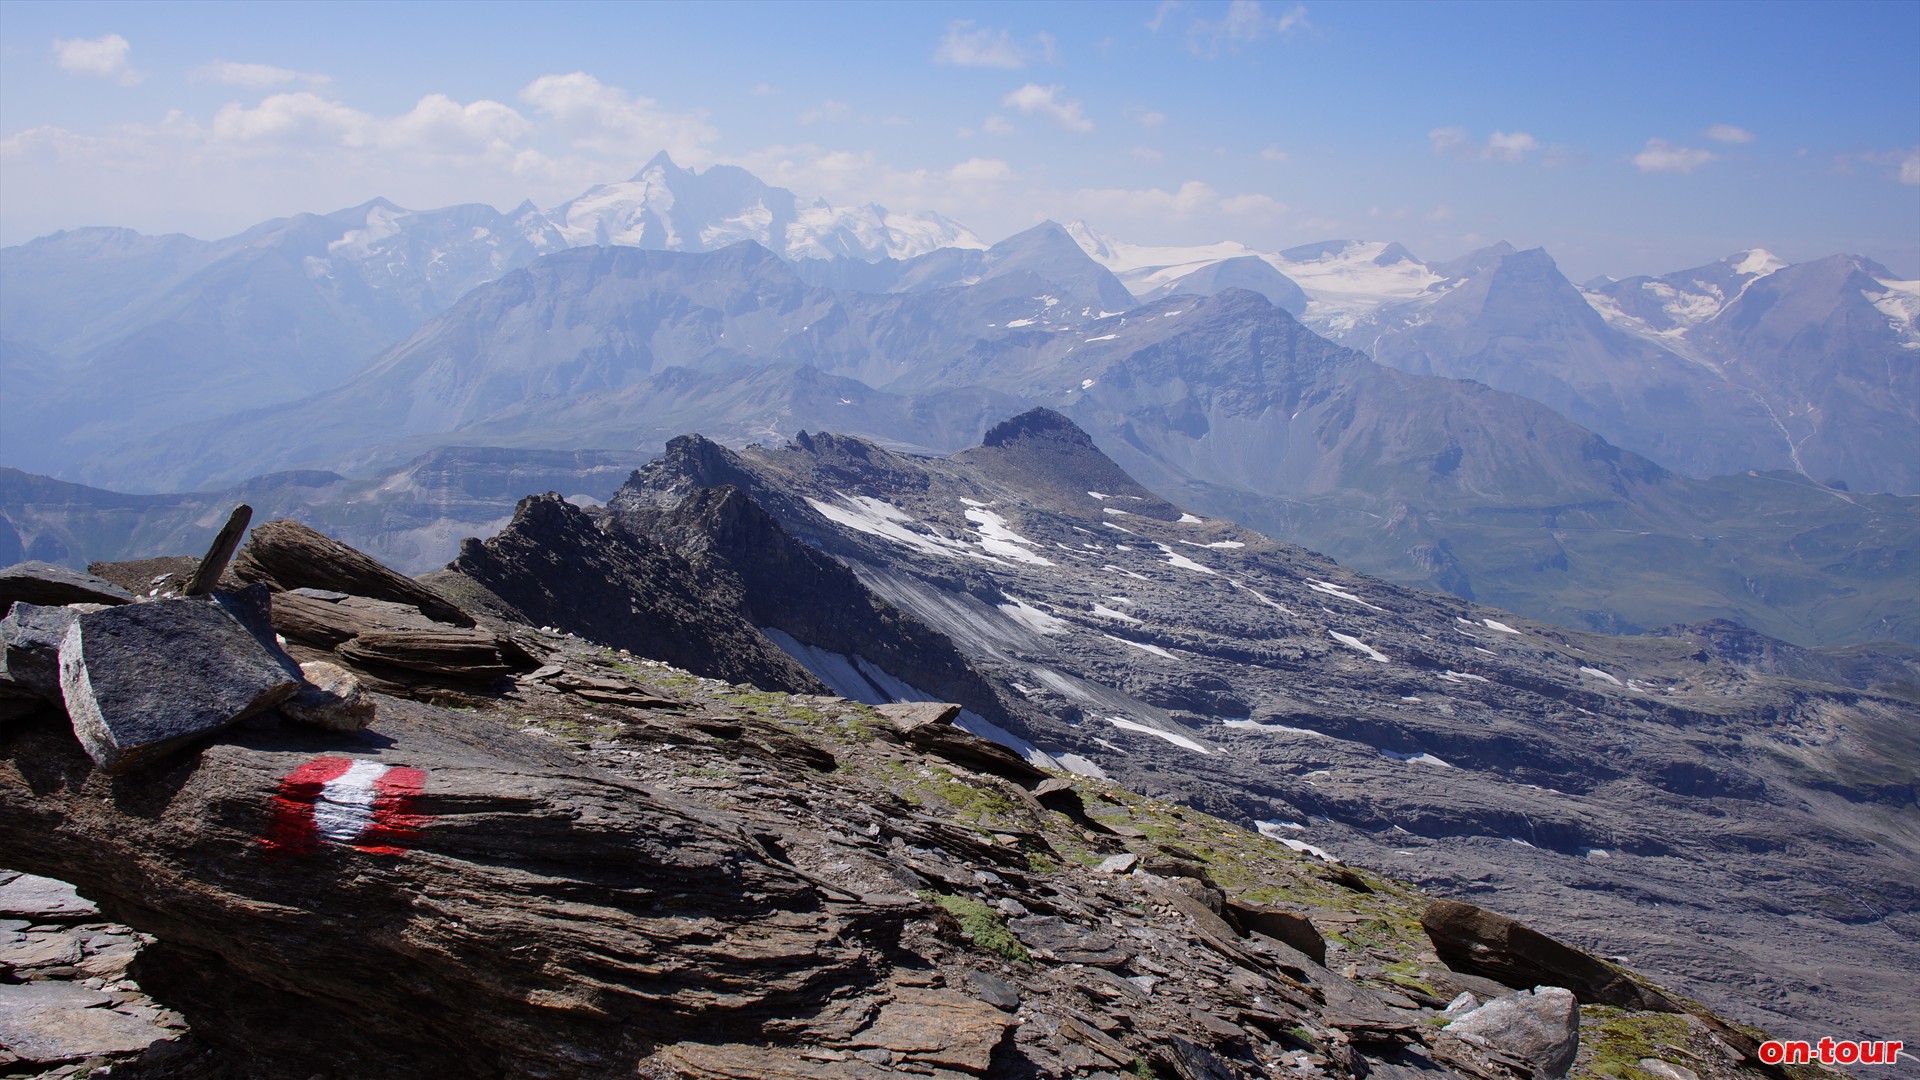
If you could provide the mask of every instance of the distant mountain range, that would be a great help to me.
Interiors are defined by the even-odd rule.
[[[1034,404],[1059,408],[1154,490],[1404,582],[1434,586],[1570,625],[1622,631],[1725,617],[1802,644],[1920,638],[1920,501],[1870,493],[1920,491],[1919,286],[1851,255],[1791,266],[1758,251],[1664,278],[1570,284],[1545,253],[1500,245],[1431,265],[1396,244],[1335,241],[1265,254],[1231,242],[1200,248],[1141,247],[1049,221],[989,247],[944,218],[806,204],[738,169],[683,170],[661,155],[629,182],[603,186],[550,211],[467,206],[415,213],[385,203],[274,222],[217,243],[92,228],[0,250],[0,461],[110,489],[229,488],[261,473],[305,469],[375,479],[447,445],[646,456],[689,429],[733,445],[782,440],[802,429],[846,431],[895,448],[941,455],[975,443],[996,422]],[[349,538],[419,566],[436,556],[348,531]],[[25,551],[42,519],[5,504]]]
[[[61,232],[0,251],[0,386],[7,388],[7,423],[0,426],[0,463],[61,474],[93,449],[180,423],[292,399],[331,387],[473,289],[545,255],[572,247],[615,244],[698,253],[750,239],[785,257],[878,259],[985,247],[969,231],[935,214],[899,215],[875,205],[839,209],[762,183],[741,169],[718,166],[699,174],[678,167],[663,152],[625,183],[602,185],[545,213],[528,202],[504,215],[482,204],[412,212],[380,199],[347,210],[269,221],[228,239],[207,242],[176,234],[151,238],[125,229],[89,228]]]

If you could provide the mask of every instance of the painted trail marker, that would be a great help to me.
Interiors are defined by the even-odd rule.
[[[414,810],[427,776],[421,769],[385,765],[377,762],[329,755],[313,758],[284,776],[274,800],[270,830],[262,840],[271,854],[285,856],[315,853],[323,843],[347,846],[373,854],[400,855],[426,824],[427,817]]]

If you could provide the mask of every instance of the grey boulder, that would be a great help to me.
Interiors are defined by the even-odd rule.
[[[107,774],[123,774],[191,741],[220,730],[252,714],[280,703],[299,689],[300,681],[231,612],[202,599],[175,599],[123,606],[80,615],[70,626],[59,649],[61,687],[74,732],[89,755]]]
[[[71,608],[43,606],[23,601],[16,603],[0,622],[0,692],[34,696],[59,704],[61,700],[58,665],[59,645],[78,613]]]
[[[1565,988],[1543,986],[1498,998],[1470,1011],[1448,1024],[1445,1030],[1469,1042],[1524,1058],[1534,1064],[1542,1077],[1563,1077],[1576,1058],[1579,1042],[1579,1006],[1574,994]]]
[[[368,726],[375,717],[376,709],[373,699],[365,693],[357,677],[339,665],[326,661],[310,661],[299,665],[306,685],[280,705],[280,713],[287,718],[308,725],[341,732],[357,732]]]

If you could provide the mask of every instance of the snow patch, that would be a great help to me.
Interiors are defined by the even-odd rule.
[[[1113,726],[1126,730],[1156,736],[1178,746],[1206,755],[1212,752],[1209,748],[1186,736],[1115,716],[1105,717]]]
[[[968,545],[940,536],[915,530],[906,526],[924,524],[906,512],[882,500],[868,496],[854,496],[836,492],[843,504],[837,505],[810,498],[806,500],[810,507],[827,519],[846,528],[887,539],[924,552],[948,558],[967,556],[985,559],[989,558],[972,550]]]
[[[1037,546],[1034,542],[1008,529],[1003,517],[989,510],[971,506],[966,512],[967,521],[974,523],[981,535],[980,546],[992,554],[1033,565],[1048,566],[1056,565],[1051,561],[1027,549]]]
[[[1205,519],[1186,512],[1183,512],[1178,520],[1179,523],[1190,524],[1199,524],[1204,523]]]
[[[1489,618],[1486,618],[1481,621],[1487,628],[1500,632],[1518,635],[1522,633],[1520,631],[1500,621]]]
[[[1157,545],[1168,558],[1169,563],[1174,567],[1199,573],[1210,576],[1218,576],[1216,571],[1183,556],[1177,553],[1170,547],[1163,543]]]
[[[1103,780],[1111,779],[1098,765],[1082,755],[1069,753],[1056,755],[1056,760],[1069,771],[1077,775]]]
[[[1095,603],[1092,608],[1092,613],[1099,616],[1138,625],[1142,620],[1123,612]]]
[[[1316,846],[1288,837],[1275,835],[1270,837],[1292,850],[1304,854],[1311,855],[1331,864],[1339,864],[1340,860],[1329,852]]]
[[[1050,635],[1068,632],[1072,628],[1068,622],[1016,598],[1009,597],[1008,602],[997,605],[998,609],[1016,622],[1042,635]]]
[[[1373,605],[1340,587],[1326,582],[1313,579],[1308,580],[1309,589],[1352,602],[1373,611],[1385,613],[1385,609]]]
[[[1341,643],[1364,654],[1374,661],[1385,663],[1389,662],[1389,658],[1366,644],[1357,637],[1329,630],[1330,636]]]
[[[1173,654],[1164,648],[1151,644],[1138,642],[1108,634],[1101,635],[1111,640],[1139,650],[1171,660],[1179,659]]]
[[[1451,764],[1436,756],[1426,752],[1414,753],[1401,753],[1382,749],[1382,755],[1396,761],[1409,762],[1431,765],[1444,768],[1453,768]]]
[[[1591,667],[1581,666],[1578,670],[1582,674],[1602,679],[1618,687],[1623,686],[1620,680],[1611,674],[1603,670]]]

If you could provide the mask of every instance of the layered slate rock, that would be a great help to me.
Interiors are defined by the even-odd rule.
[[[130,605],[79,615],[69,626],[59,650],[60,684],[74,733],[101,770],[121,774],[287,699],[301,686],[283,658],[272,655],[253,632],[223,606],[200,599],[176,599]]]
[[[343,591],[353,595],[385,600],[417,609],[431,619],[457,627],[473,627],[473,618],[437,592],[384,566],[367,555],[295,521],[281,519],[256,526],[228,571],[232,577],[244,583],[264,582],[278,591],[305,587]]]
[[[18,601],[43,605],[61,605],[73,603],[123,604],[133,602],[133,594],[103,578],[46,562],[28,561],[0,569],[0,612]]]
[[[1461,901],[1436,900],[1426,909],[1421,921],[1441,959],[1453,967],[1492,978],[1510,986],[1543,985],[1563,987],[1574,993],[1580,1001],[1655,1011],[1681,1011],[1671,999],[1633,979],[1630,975],[1582,951],[1566,945],[1506,916]]]

